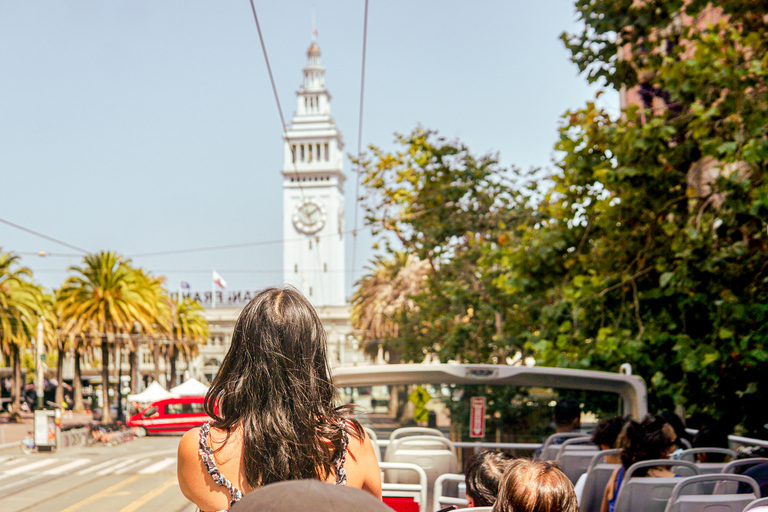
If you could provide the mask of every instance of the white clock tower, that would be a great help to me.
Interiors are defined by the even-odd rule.
[[[320,61],[320,50],[314,39],[307,51],[307,63],[303,70],[304,79],[302,87],[297,91],[298,107],[284,137],[283,192],[284,215],[283,219],[284,229],[284,281],[302,291],[315,306],[341,306],[345,304],[345,248],[343,184],[345,180],[343,169],[343,140],[330,114],[330,95],[324,85],[325,70]]]

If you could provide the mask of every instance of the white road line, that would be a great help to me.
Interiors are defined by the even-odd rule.
[[[176,463],[176,457],[168,457],[144,469],[139,471],[138,474],[152,474],[157,473],[166,467]]]
[[[103,462],[92,467],[87,468],[82,470],[77,473],[79,475],[83,475],[90,474],[103,468],[114,464],[114,461],[110,460],[106,460],[108,461]]]
[[[124,461],[120,463],[114,464],[112,467],[104,469],[98,472],[97,471],[97,475],[101,476],[112,473],[112,474],[116,474],[117,471],[127,466],[134,465],[137,461],[137,459],[133,458]]]
[[[26,479],[15,481],[4,486],[0,487],[0,491],[4,490],[11,487],[20,486],[32,481],[42,478],[44,476],[41,474],[36,474]],[[0,475],[0,477],[5,476],[9,476],[7,475]]]
[[[150,458],[144,458],[146,459],[136,460],[134,459],[132,464],[126,465],[113,473],[117,475],[126,473],[131,471],[135,469],[140,466],[144,465],[152,459]]]
[[[10,460],[3,465],[8,466],[9,466],[18,464],[22,462],[26,462],[30,459],[19,457],[21,458],[15,458]]]
[[[81,459],[76,459],[69,463],[42,472],[43,474],[56,475],[63,474],[90,462],[92,460],[87,458]]]
[[[4,471],[6,473],[12,472],[13,474],[27,472],[33,470],[55,463],[62,459],[45,459],[43,460],[39,460],[35,462],[22,466],[14,468]]]

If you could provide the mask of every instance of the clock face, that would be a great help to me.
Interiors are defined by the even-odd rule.
[[[313,234],[321,230],[325,223],[326,218],[324,210],[321,205],[311,200],[304,200],[296,209],[292,217],[293,224],[298,231],[308,234]]]

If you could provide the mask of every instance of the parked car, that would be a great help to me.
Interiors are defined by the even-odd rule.
[[[138,435],[156,434],[170,432],[183,432],[200,425],[211,419],[203,410],[204,396],[184,397],[166,399],[155,402],[138,414],[132,416],[126,423],[128,427],[134,428]]]

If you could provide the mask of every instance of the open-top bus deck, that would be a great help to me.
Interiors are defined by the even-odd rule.
[[[500,449],[519,456],[556,460],[573,483],[583,473],[587,473],[580,512],[598,512],[607,475],[617,466],[604,462],[603,453],[589,441],[588,431],[599,420],[619,416],[641,419],[648,413],[647,391],[643,378],[632,374],[629,365],[624,365],[620,373],[528,366],[459,364],[394,364],[335,368],[333,377],[343,400],[359,406],[359,418],[371,437],[380,459],[385,500],[396,510],[428,512],[438,510],[448,505],[466,506],[462,471],[464,459],[482,449]],[[632,485],[626,485],[626,496],[620,497],[616,512],[668,512],[703,510],[742,512],[750,502],[760,497],[759,490],[747,486],[752,493],[736,494],[738,483],[727,475],[724,483],[689,481],[696,473],[715,473],[713,466],[681,462],[674,470],[684,476],[662,486],[648,487],[661,479],[634,479],[645,486],[639,491]],[[576,398],[582,406],[581,431],[553,437],[552,410],[557,401],[564,397]],[[730,435],[731,447],[768,447],[768,441]],[[676,492],[675,485],[684,481],[692,484]],[[719,475],[727,464],[722,464],[716,468]],[[732,473],[740,471],[740,467],[726,469]]]

